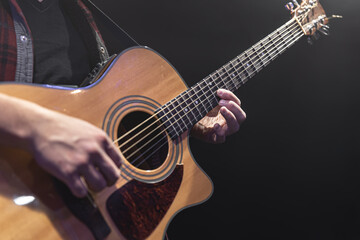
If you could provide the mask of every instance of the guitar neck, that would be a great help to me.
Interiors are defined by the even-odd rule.
[[[205,116],[209,111],[218,105],[218,98],[216,95],[216,91],[221,88],[233,91],[237,90],[266,66],[301,38],[304,34],[295,17],[242,53],[217,70],[212,73],[199,82],[170,101],[157,110],[157,114],[161,119],[167,130],[171,138],[175,139]]]

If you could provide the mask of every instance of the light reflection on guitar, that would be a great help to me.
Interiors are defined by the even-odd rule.
[[[76,89],[69,89],[47,86],[15,84],[0,84],[0,92],[34,102],[45,107],[85,120],[103,129],[114,141],[121,150],[124,161],[121,167],[121,176],[115,185],[86,199],[77,200],[60,184],[39,168],[28,153],[15,149],[0,147],[0,208],[2,215],[0,222],[1,229],[0,234],[1,239],[90,239],[95,237],[99,239],[162,239],[167,226],[174,215],[182,209],[202,202],[209,198],[212,192],[212,184],[210,180],[193,159],[188,144],[188,130],[219,103],[215,93],[217,89],[222,88],[235,91],[297,41],[304,35],[313,36],[318,30],[326,34],[328,18],[319,2],[315,0],[305,0],[299,5],[286,5],[293,15],[292,19],[241,54],[189,89],[174,68],[162,57],[151,49],[139,47],[128,49],[109,61],[95,83],[87,87]]]

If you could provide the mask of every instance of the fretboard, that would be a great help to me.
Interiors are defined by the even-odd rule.
[[[215,92],[221,88],[234,91],[239,88],[292,45],[304,35],[304,33],[294,18],[276,30],[217,70],[206,77],[201,81],[196,84],[159,108],[156,112],[158,116],[161,120],[171,138],[175,139],[187,130],[192,128],[192,126],[205,116],[208,112],[218,105],[218,98]]]

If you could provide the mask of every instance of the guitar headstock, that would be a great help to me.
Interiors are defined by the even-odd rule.
[[[305,35],[312,36],[316,34],[318,30],[325,35],[329,35],[329,28],[328,23],[330,18],[342,18],[341,16],[335,15],[329,18],[327,17],[325,12],[322,6],[318,0],[303,0],[300,5],[296,0],[294,0],[285,6],[289,10],[290,10],[292,15],[296,20],[302,29]]]

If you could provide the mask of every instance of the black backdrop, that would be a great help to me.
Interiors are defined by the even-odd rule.
[[[360,59],[360,16],[360,2],[356,0],[323,0],[322,4],[329,15],[334,14],[344,15],[344,19],[331,21],[331,36],[321,38],[311,46],[303,39],[277,59],[237,92],[248,116],[239,133],[228,138],[226,144],[213,146],[191,139],[190,143],[194,157],[212,179],[215,187],[213,195],[206,203],[180,212],[169,225],[168,233],[171,240],[188,239],[360,239],[360,165],[359,158],[360,128],[358,124],[360,119],[360,79],[358,75]],[[151,47],[167,58],[178,70],[188,85],[192,85],[255,43],[288,20],[290,15],[284,7],[286,2],[282,0],[184,0],[180,1],[158,0],[95,0],[100,7],[141,44]]]

